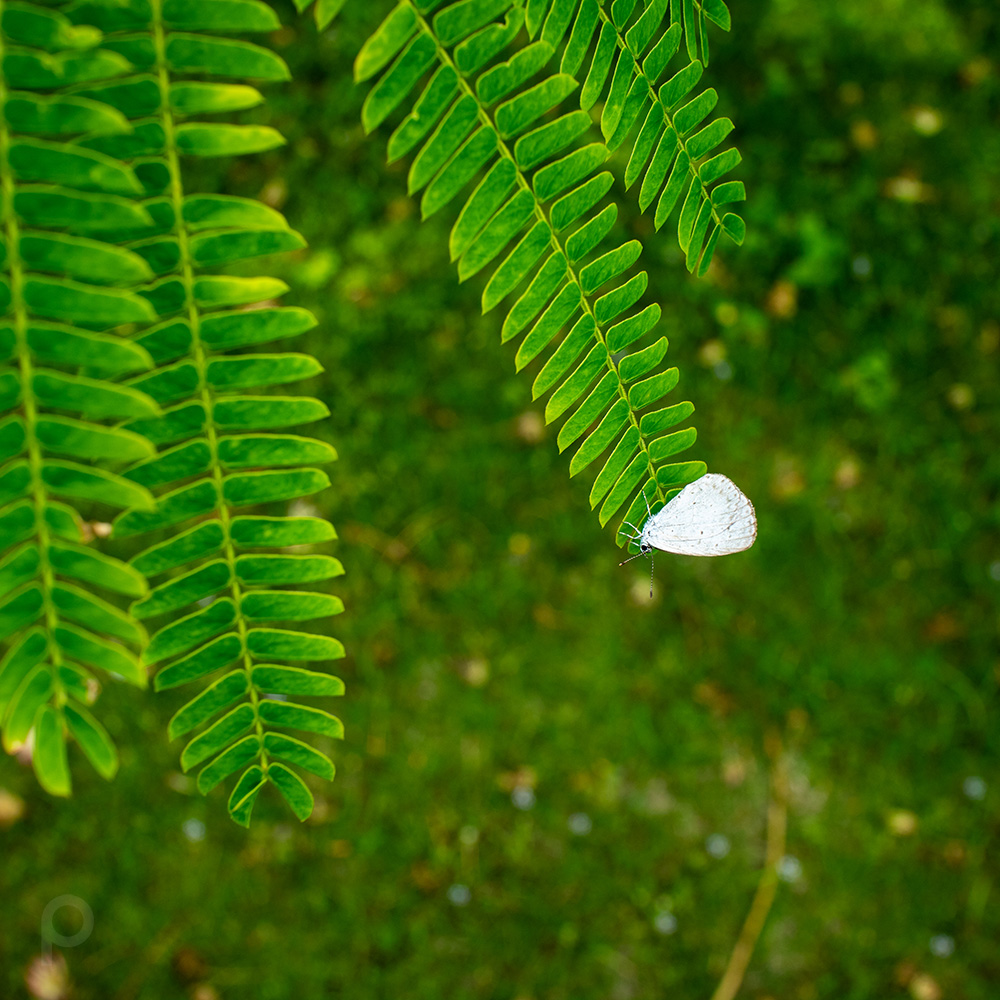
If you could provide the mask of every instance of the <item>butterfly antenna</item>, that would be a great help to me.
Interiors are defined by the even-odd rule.
[[[651,569],[650,592],[650,598],[652,601],[653,595],[653,582],[654,564],[654,560],[651,552],[650,556],[651,562]]]
[[[648,499],[645,494],[644,487],[642,493],[644,500],[646,503],[648,515],[650,517],[652,517],[652,514]]]
[[[645,554],[646,553],[640,552],[619,563],[619,566],[622,566]]]

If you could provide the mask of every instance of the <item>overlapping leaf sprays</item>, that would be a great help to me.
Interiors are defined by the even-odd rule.
[[[329,410],[318,400],[269,392],[321,371],[313,357],[288,351],[260,351],[264,345],[298,336],[316,324],[308,311],[267,304],[288,289],[280,280],[205,273],[219,265],[304,245],[278,212],[258,203],[234,197],[197,195],[184,190],[184,158],[262,152],[284,141],[271,128],[218,123],[203,117],[253,105],[262,99],[256,90],[231,79],[287,79],[287,68],[279,57],[260,46],[217,33],[273,30],[278,24],[271,9],[255,0],[204,3],[191,0],[137,0],[112,7],[91,4],[79,13],[106,30],[106,46],[128,58],[138,72],[90,92],[132,118],[133,132],[97,142],[109,154],[132,158],[151,196],[146,204],[156,222],[141,239],[128,244],[160,277],[145,293],[162,320],[136,338],[158,367],[130,383],[163,406],[163,414],[128,424],[162,450],[128,470],[127,478],[156,493],[155,509],[128,511],[114,522],[114,536],[123,539],[159,530],[164,536],[132,561],[155,584],[148,596],[131,607],[135,617],[160,624],[144,654],[160,690],[208,678],[211,682],[170,720],[171,737],[191,736],[180,757],[185,770],[199,766],[198,787],[204,792],[239,770],[228,806],[235,821],[247,824],[259,790],[270,781],[302,819],[309,815],[314,799],[290,763],[332,780],[333,762],[311,745],[276,730],[293,729],[341,737],[341,722],[325,711],[287,698],[342,694],[340,679],[299,665],[343,656],[343,646],[332,637],[273,625],[321,620],[342,610],[339,599],[326,593],[283,588],[328,580],[343,570],[330,556],[282,551],[334,538],[332,527],[321,518],[249,515],[246,508],[295,500],[328,486],[327,475],[312,466],[335,457],[329,445],[280,430],[325,417]]]
[[[623,177],[627,188],[642,178],[638,199],[643,212],[655,203],[654,225],[658,231],[681,203],[676,232],[689,270],[705,275],[722,232],[741,245],[745,234],[743,220],[723,207],[746,198],[742,181],[714,184],[742,161],[735,147],[710,156],[734,128],[728,117],[704,123],[719,99],[714,88],[690,97],[703,74],[703,63],[694,58],[699,45],[707,64],[707,37],[702,26],[706,16],[728,29],[728,11],[720,0],[702,7],[691,0],[674,1],[669,25],[667,21],[668,0],[651,0],[644,9],[637,9],[636,0],[615,0],[608,11],[594,0],[583,0],[562,56],[561,69],[585,79],[580,94],[581,109],[591,110],[607,89],[599,123],[610,152],[624,145],[631,151]],[[557,45],[567,17],[560,9],[575,10],[576,0],[554,0],[544,28]],[[669,64],[679,49],[686,28],[687,53],[692,60],[660,85]],[[594,37],[591,59],[586,58]]]
[[[313,807],[308,788],[288,763],[332,778],[329,757],[280,729],[340,736],[336,718],[288,697],[340,694],[340,680],[302,665],[343,655],[338,641],[294,624],[323,621],[341,606],[321,585],[341,571],[339,562],[310,549],[334,535],[320,518],[282,516],[280,506],[324,487],[329,446],[288,431],[326,415],[324,404],[277,388],[319,372],[312,357],[264,347],[297,336],[314,324],[310,314],[271,303],[288,289],[279,280],[212,273],[220,265],[302,245],[280,214],[251,200],[191,193],[185,186],[185,158],[266,152],[283,141],[272,128],[218,124],[204,117],[251,107],[262,98],[244,79],[286,79],[287,67],[272,51],[225,35],[277,28],[274,13],[258,0],[82,0],[57,10],[0,0],[4,31],[2,165],[5,321],[0,333],[0,520],[4,548],[0,558],[0,719],[8,749],[36,732],[35,765],[47,789],[69,791],[64,737],[71,733],[106,776],[116,768],[116,752],[86,707],[95,692],[94,666],[143,684],[146,670],[130,648],[144,643],[143,620],[158,626],[145,654],[160,688],[208,682],[171,722],[171,735],[191,737],[181,756],[204,792],[239,770],[229,811],[244,824],[264,783],[273,782],[301,818]],[[728,119],[708,120],[718,99],[712,89],[693,95],[709,53],[705,20],[729,29],[723,0],[463,0],[440,9],[438,0],[401,0],[356,60],[359,79],[379,77],[364,105],[364,125],[371,130],[420,90],[389,142],[391,160],[416,151],[408,180],[428,216],[471,186],[449,240],[463,280],[490,267],[484,309],[510,298],[503,339],[520,338],[518,369],[548,355],[534,382],[535,396],[550,392],[545,418],[566,418],[557,438],[561,450],[577,444],[570,474],[599,464],[590,499],[604,524],[624,508],[629,521],[705,470],[702,462],[667,462],[694,442],[690,403],[663,405],[679,374],[662,366],[668,343],[655,332],[661,309],[641,303],[647,284],[638,241],[607,245],[618,209],[603,202],[615,179],[604,167],[614,149],[628,150],[623,177],[659,229],[677,209],[678,238],[690,270],[705,273],[721,233],[740,243],[744,224],[724,207],[743,198],[742,183],[720,180],[740,159],[735,149],[716,150],[732,128]],[[81,524],[66,501],[102,512],[100,504],[129,508],[113,525],[117,538],[142,538],[146,548],[126,567],[82,543]],[[88,589],[91,584],[137,600],[130,615]],[[313,13],[322,27],[337,13],[343,0],[318,0]],[[669,75],[666,67],[683,44],[691,62]],[[604,144],[586,138],[598,108]]]
[[[95,670],[143,687],[147,676],[134,651],[145,640],[144,628],[114,604],[115,596],[141,597],[147,589],[142,574],[86,545],[79,509],[149,507],[153,500],[145,487],[120,475],[121,464],[154,454],[143,436],[114,425],[122,420],[156,415],[159,405],[143,391],[110,380],[152,367],[147,350],[107,331],[124,323],[148,322],[155,314],[147,301],[126,286],[153,277],[145,261],[132,251],[105,242],[111,232],[139,231],[153,220],[134,199],[143,190],[131,167],[82,145],[73,137],[128,128],[120,111],[71,94],[68,86],[115,76],[128,68],[123,57],[99,47],[102,33],[91,27],[75,27],[57,10],[3,0],[0,4],[0,63],[0,179],[2,183],[3,275],[0,287],[4,317],[0,323],[0,549],[0,715],[5,750],[12,751],[34,734],[33,764],[40,782],[52,794],[68,794],[71,786],[65,737],[72,735],[101,775],[113,776],[118,756],[105,730],[88,710],[100,689]]]
[[[501,258],[483,292],[484,311],[520,291],[504,319],[503,340],[523,336],[515,361],[520,370],[555,345],[533,384],[535,397],[551,391],[545,412],[547,422],[569,414],[558,435],[560,451],[583,439],[570,462],[571,475],[603,458],[590,497],[603,525],[626,505],[625,520],[635,521],[652,501],[664,502],[672,490],[704,473],[702,462],[664,462],[693,444],[694,428],[663,434],[691,415],[691,403],[661,404],[678,380],[677,369],[662,370],[667,338],[646,341],[661,317],[658,305],[637,307],[648,286],[645,271],[629,275],[642,249],[638,240],[609,248],[605,244],[618,215],[614,203],[599,207],[614,182],[612,172],[601,169],[610,154],[608,145],[584,142],[592,123],[588,111],[610,83],[600,122],[611,147],[619,146],[637,126],[628,173],[636,180],[652,154],[640,198],[647,205],[659,194],[656,222],[660,226],[683,194],[678,233],[691,269],[705,270],[722,230],[741,240],[741,226],[719,214],[718,206],[740,197],[743,187],[710,189],[710,183],[739,160],[734,151],[705,159],[732,126],[724,119],[699,128],[716,101],[712,90],[682,105],[701,72],[695,61],[654,90],[681,41],[681,24],[663,28],[668,3],[655,0],[640,11],[631,0],[615,0],[609,16],[596,0],[532,0],[525,8],[505,0],[461,0],[440,10],[437,0],[401,0],[366,44],[354,65],[359,81],[377,77],[363,108],[363,124],[371,131],[414,94],[413,107],[388,140],[390,161],[417,150],[408,178],[410,193],[422,190],[421,207],[425,217],[445,206],[476,178],[481,178],[462,206],[449,244],[463,281]],[[578,111],[556,111],[579,86],[575,76],[590,56]],[[534,41],[506,56],[525,25]],[[563,52],[559,72],[548,69],[558,48]],[[684,21],[685,5],[675,4],[674,21]],[[709,8],[721,20],[721,4]]]
[[[263,97],[238,79],[287,79],[285,63],[267,49],[223,34],[276,29],[275,13],[257,0],[81,0],[60,13],[5,1],[0,6],[4,29],[2,163],[6,312],[0,331],[0,468],[0,639],[7,646],[0,670],[0,711],[7,750],[35,733],[34,762],[43,786],[60,794],[70,790],[64,735],[73,734],[101,772],[110,777],[117,764],[114,748],[86,707],[97,688],[88,668],[100,667],[143,685],[151,665],[160,690],[206,678],[210,684],[170,721],[171,736],[191,735],[181,757],[185,770],[202,764],[197,783],[203,792],[240,770],[229,804],[233,818],[246,825],[260,788],[274,783],[301,819],[311,813],[312,794],[290,763],[331,780],[335,768],[327,755],[281,729],[341,736],[340,721],[321,709],[297,703],[298,696],[341,695],[340,679],[302,665],[344,655],[339,641],[290,623],[321,621],[343,609],[338,598],[312,587],[343,572],[338,561],[309,549],[334,537],[332,525],[317,516],[280,516],[285,504],[326,487],[327,475],[312,466],[335,457],[328,444],[282,431],[328,415],[324,403],[275,389],[320,372],[310,356],[266,347],[298,336],[316,324],[309,312],[273,304],[288,288],[277,279],[212,273],[225,264],[304,245],[277,211],[247,199],[189,193],[184,186],[184,158],[262,152],[284,142],[272,128],[217,123],[205,116],[252,107]],[[124,539],[159,532],[127,566],[82,543],[82,521],[64,501],[124,507],[113,533]],[[95,586],[138,599],[127,613],[89,591]],[[61,88],[54,99],[23,91]],[[338,4],[325,3],[316,17],[331,17]],[[158,625],[149,643],[142,622]]]

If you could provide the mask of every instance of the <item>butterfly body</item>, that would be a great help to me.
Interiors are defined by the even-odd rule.
[[[740,552],[752,546],[757,536],[757,519],[752,503],[727,476],[719,474],[707,474],[683,488],[675,497],[655,514],[651,513],[641,529],[625,522],[636,533],[629,539],[638,543],[640,552],[624,561],[621,565],[655,549],[681,555],[718,556]],[[650,598],[653,594],[652,576],[653,567],[651,558]]]

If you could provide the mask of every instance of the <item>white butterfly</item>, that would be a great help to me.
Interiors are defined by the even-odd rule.
[[[637,533],[629,538],[639,543],[640,552],[631,558],[650,553],[654,548],[680,555],[719,556],[740,552],[752,546],[757,536],[757,521],[752,503],[729,478],[720,474],[706,474],[684,488],[655,515],[651,513],[641,530],[627,522],[623,524]]]

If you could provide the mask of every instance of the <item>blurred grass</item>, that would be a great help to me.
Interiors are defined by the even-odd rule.
[[[347,612],[333,627],[349,648],[337,782],[321,786],[315,820],[300,828],[272,796],[260,801],[249,835],[229,823],[221,796],[194,795],[163,733],[179,699],[106,689],[103,718],[124,750],[122,772],[111,786],[76,766],[77,795],[67,804],[46,799],[14,760],[0,761],[0,783],[28,800],[25,818],[1,834],[0,996],[24,997],[23,968],[39,948],[39,915],[52,897],[72,892],[93,907],[95,932],[67,956],[79,1000],[186,997],[203,980],[225,997],[579,1000],[710,996],[744,919],[763,858],[767,730],[781,731],[790,754],[791,881],[783,882],[741,996],[790,1000],[988,1000],[999,980],[996,846],[1000,808],[997,785],[998,401],[998,13],[993,3],[757,1],[733,4],[733,38],[716,37],[706,83],[720,90],[719,111],[734,118],[748,192],[746,247],[722,249],[707,281],[688,278],[669,227],[657,236],[620,189],[622,227],[644,240],[651,282],[701,437],[692,454],[731,476],[755,501],[762,530],[751,553],[717,562],[661,557],[651,604],[644,560],[619,570],[619,553],[588,509],[589,481],[572,481],[499,334],[499,316],[479,317],[479,282],[460,287],[447,260],[448,212],[423,225],[405,193],[405,166],[383,167],[386,132],[365,139],[349,64],[383,7],[352,3],[325,37],[287,11],[276,43],[296,77],[259,115],[289,137],[286,151],[205,171],[201,185],[279,203],[311,248],[268,265],[321,320],[306,346],[327,368],[315,386],[334,414],[320,432],[342,455],[322,505],[340,530]],[[969,776],[986,779],[984,799],[962,791]],[[955,952],[935,956],[929,941],[945,934]]]

